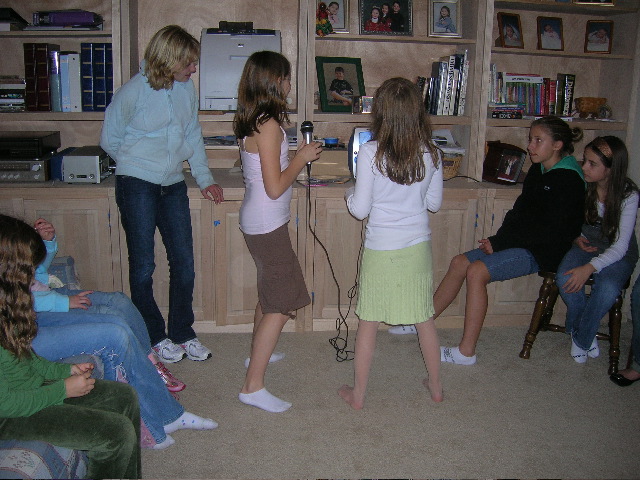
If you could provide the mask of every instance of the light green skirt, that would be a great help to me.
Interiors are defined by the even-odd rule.
[[[392,325],[421,323],[432,317],[434,313],[433,300],[433,275],[431,242],[427,241],[399,250],[378,250],[364,249],[359,276],[359,294],[356,313],[361,320],[382,322]]]

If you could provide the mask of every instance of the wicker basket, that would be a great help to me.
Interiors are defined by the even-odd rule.
[[[443,178],[446,180],[450,179],[456,176],[458,172],[461,162],[464,157],[462,154],[458,154],[446,153],[443,157],[442,161],[443,163]]]

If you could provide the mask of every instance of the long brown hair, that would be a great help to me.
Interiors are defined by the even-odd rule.
[[[37,327],[31,291],[36,266],[43,261],[46,255],[46,248],[43,241],[34,228],[15,218],[0,214],[0,345],[18,358],[27,358],[31,356],[31,343],[37,332]]]
[[[144,58],[145,62],[144,73],[150,85],[154,90],[171,89],[174,82],[174,73],[199,60],[200,44],[194,37],[181,27],[176,25],[168,25],[156,32],[145,49]]]
[[[638,189],[634,182],[627,177],[628,164],[629,158],[627,149],[623,141],[615,136],[602,136],[595,139],[585,146],[585,150],[589,149],[600,158],[604,166],[610,169],[606,195],[604,203],[604,215],[602,219],[602,231],[610,242],[614,242],[618,233],[623,200],[632,194],[637,194]],[[598,201],[597,184],[588,182],[587,187],[585,205],[585,219],[587,224],[594,225],[598,220]]]
[[[423,156],[425,152],[429,152],[435,169],[439,167],[439,154],[432,140],[432,130],[430,121],[417,86],[405,78],[395,77],[385,81],[377,90],[374,97],[372,112],[373,119],[370,126],[373,140],[377,141],[377,150],[374,162],[379,171],[395,183],[406,185],[421,181],[425,178],[426,172]]]
[[[570,155],[574,152],[574,143],[580,141],[583,136],[583,132],[581,128],[577,127],[571,127],[567,122],[556,116],[550,115],[534,120],[529,127],[539,126],[542,128],[552,137],[553,141],[561,141],[563,146],[560,152],[561,158],[565,156]]]
[[[255,132],[259,132],[259,127],[271,118],[275,119],[280,125],[289,123],[285,93],[282,89],[282,81],[291,75],[291,65],[287,58],[279,53],[271,51],[260,51],[252,54],[247,60],[239,83],[237,109],[233,123],[234,133],[238,139],[249,136]]]

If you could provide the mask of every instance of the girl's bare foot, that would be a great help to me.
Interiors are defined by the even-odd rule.
[[[430,394],[432,400],[437,403],[442,402],[444,398],[443,395],[443,391],[440,382],[436,382],[438,383],[433,385],[428,377],[423,380],[423,385],[429,390]]]
[[[346,385],[344,385],[338,389],[338,392],[345,402],[349,404],[353,409],[359,410],[363,408],[364,400],[356,400],[353,387]]]

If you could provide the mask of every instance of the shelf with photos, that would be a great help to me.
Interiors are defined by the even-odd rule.
[[[638,11],[639,7],[637,0],[610,0],[606,2],[593,1],[578,2],[574,0],[569,1],[547,0],[496,0],[494,4],[496,8],[506,8],[516,10],[533,11],[537,11],[549,13],[575,13],[607,16],[610,15],[617,15],[627,13],[634,13]]]
[[[494,54],[503,54],[518,55],[550,57],[555,58],[561,57],[572,58],[578,58],[602,60],[633,60],[633,55],[624,55],[595,53],[583,53],[567,51],[519,49],[500,47],[493,47],[491,51]]]
[[[316,41],[326,42],[330,41],[365,42],[405,43],[433,44],[454,45],[475,45],[477,39],[444,37],[436,37],[424,35],[403,36],[383,35],[365,35],[341,33],[335,33],[323,37],[315,36]]]

